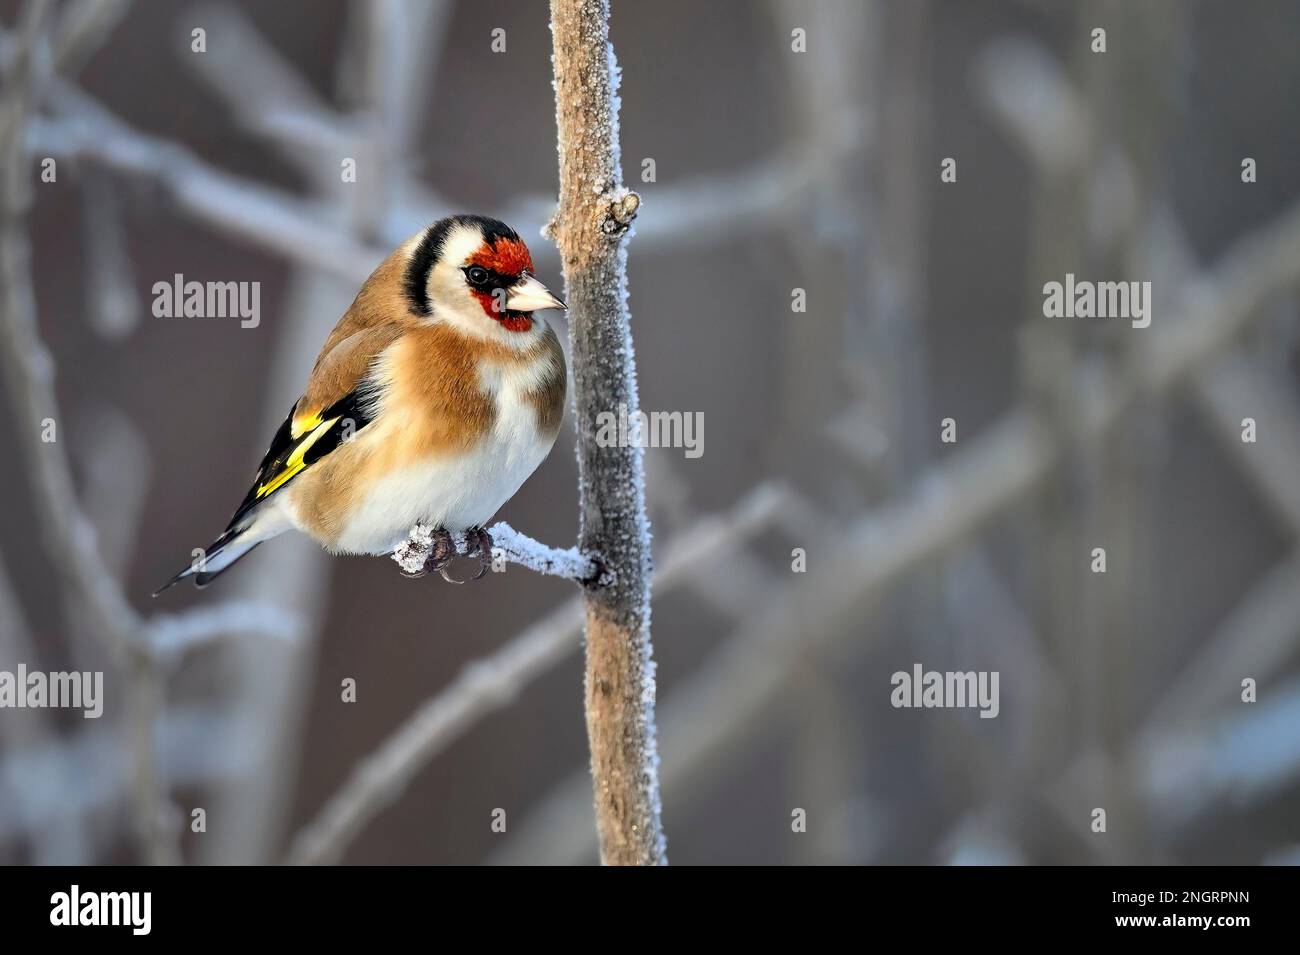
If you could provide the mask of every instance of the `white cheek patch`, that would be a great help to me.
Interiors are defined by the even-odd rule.
[[[439,303],[434,308],[433,322],[448,324],[466,336],[502,345],[515,351],[525,351],[534,347],[545,333],[544,320],[534,317],[529,329],[521,331],[509,331],[496,319],[486,314],[477,300],[466,294],[467,302],[463,307],[446,307]]]
[[[530,330],[521,332],[511,331],[503,327],[497,318],[489,314],[467,286],[464,270],[470,259],[483,248],[483,239],[478,229],[459,224],[449,232],[443,244],[440,259],[426,280],[426,289],[432,312],[431,321],[450,324],[465,335],[520,350],[532,347],[544,332],[541,320],[534,317]]]
[[[482,311],[476,300],[470,295],[463,270],[472,256],[477,253],[482,245],[482,238],[477,231],[464,226],[458,226],[451,230],[443,244],[441,256],[427,278],[427,296],[435,312],[470,312],[472,318],[472,310],[467,307],[472,305],[475,310]]]
[[[483,246],[483,238],[477,229],[468,226],[460,225],[450,230],[443,244],[440,262],[449,266],[459,274],[459,270],[468,264],[469,260]]]

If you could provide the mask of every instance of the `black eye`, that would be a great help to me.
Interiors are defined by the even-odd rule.
[[[489,274],[486,269],[478,266],[474,266],[467,269],[466,273],[468,280],[472,285],[479,286],[485,285],[489,279]]]

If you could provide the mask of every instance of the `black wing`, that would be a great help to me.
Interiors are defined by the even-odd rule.
[[[252,509],[288,484],[302,472],[352,437],[373,419],[373,405],[365,389],[359,387],[316,414],[295,438],[293,424],[295,417],[296,403],[276,433],[259,467],[253,484],[229,523],[227,530],[234,529]]]

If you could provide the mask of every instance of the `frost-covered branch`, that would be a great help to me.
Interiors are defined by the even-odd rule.
[[[601,565],[575,548],[553,548],[515,530],[508,523],[500,522],[487,529],[493,540],[493,568],[500,568],[506,563],[514,563],[544,575],[563,577],[581,583],[596,580],[601,574]],[[413,575],[423,569],[435,546],[435,527],[419,523],[393,553],[392,558],[406,572]],[[460,556],[470,556],[472,552],[463,533],[454,533],[452,539]]]
[[[645,504],[643,452],[635,441],[621,447],[601,447],[596,440],[596,416],[621,406],[633,416],[638,410],[635,363],[626,298],[626,235],[641,200],[621,184],[618,135],[617,68],[609,37],[607,0],[551,0],[560,182],[559,207],[549,229],[559,248],[567,293],[578,443],[581,551],[601,554],[614,582],[586,587],[586,714],[602,861],[608,864],[664,864],[667,860],[661,821],[654,719],[654,671],[650,633],[650,543]]]

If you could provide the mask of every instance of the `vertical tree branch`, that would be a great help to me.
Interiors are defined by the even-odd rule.
[[[624,238],[641,200],[622,185],[618,150],[617,69],[608,36],[608,0],[551,0],[560,177],[559,208],[549,230],[559,247],[569,307],[569,332],[573,364],[580,487],[580,550],[599,556],[606,572],[586,586],[586,715],[602,861],[608,864],[664,864],[668,860],[661,826],[654,719],[654,665],[651,658],[649,529],[645,510],[642,450],[634,439],[626,446],[600,447],[595,438],[597,414],[624,409],[631,421],[639,410],[626,293]]]

